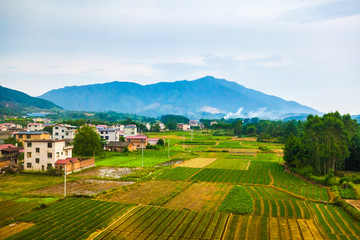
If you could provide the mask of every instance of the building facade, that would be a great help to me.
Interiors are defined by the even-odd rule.
[[[45,171],[50,168],[55,168],[55,163],[58,159],[71,158],[72,156],[72,152],[73,146],[66,146],[65,140],[58,140],[48,139],[46,140],[24,140],[24,169],[27,170],[41,171]]]
[[[50,139],[50,133],[45,131],[42,131],[38,132],[20,132],[14,133],[14,135],[16,138],[16,140],[23,143],[26,140],[45,140]]]
[[[27,131],[33,132],[35,131],[39,131],[43,130],[44,127],[42,123],[28,123],[27,127]]]
[[[53,126],[53,139],[56,140],[60,140],[64,139],[66,140],[70,140],[74,139],[76,132],[76,127],[70,125],[62,124],[56,124],[54,125]]]

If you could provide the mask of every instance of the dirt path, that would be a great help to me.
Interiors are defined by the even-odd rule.
[[[251,161],[250,159],[246,168],[246,170],[248,170],[250,166],[251,162]]]
[[[15,224],[11,224],[4,227],[0,228],[0,239],[5,239],[19,232],[23,232],[22,231],[35,225],[36,224],[30,223],[13,223]]]
[[[345,200],[345,201],[359,210],[360,210],[360,200]]]

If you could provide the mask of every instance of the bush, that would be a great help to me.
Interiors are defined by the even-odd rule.
[[[253,210],[253,199],[249,192],[242,186],[234,186],[221,204],[219,208],[218,207],[218,211],[223,212],[228,212],[236,214],[247,214],[252,212]]]

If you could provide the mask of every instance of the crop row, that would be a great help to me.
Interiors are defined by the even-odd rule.
[[[142,206],[138,206],[126,215],[120,218],[110,227],[105,231],[98,235],[95,239],[115,239],[119,238],[130,239],[146,239],[144,238],[155,239],[160,236],[166,238],[182,238],[220,239],[224,231],[226,223],[230,215],[228,213],[180,210],[174,210],[158,207]]]
[[[53,239],[75,239],[84,238],[97,229],[103,228],[116,218],[125,212],[131,205],[125,204],[106,202],[84,199],[66,199],[47,208],[35,212],[25,216],[20,220],[25,221],[38,223],[33,227],[32,227],[12,236],[10,239],[44,239],[48,238]]]
[[[254,211],[253,214],[262,216],[283,217],[306,218],[311,218],[311,215],[309,209],[306,204],[302,201],[300,201],[293,197],[289,195],[273,189],[268,187],[254,186],[246,186],[246,188],[252,195],[255,201]]]
[[[286,186],[282,186],[282,188],[289,192],[291,192],[304,197],[307,198],[315,200],[329,201],[329,195],[326,187],[319,187],[315,186],[311,187],[306,187]]]
[[[269,170],[273,172],[284,172],[284,166],[281,165],[277,163],[269,162],[257,162],[252,160],[249,169],[249,171],[254,170],[260,170],[269,171]]]
[[[177,180],[185,180],[189,178],[200,170],[201,169],[195,168],[191,168],[179,167],[175,167],[177,168],[173,168],[161,174],[157,177],[158,179]]]
[[[290,186],[299,187],[313,187],[313,185],[293,175],[289,174],[285,172],[273,172],[271,173],[274,181],[274,185],[280,187],[286,187]]]
[[[232,215],[228,222],[228,227],[223,239],[275,239],[314,239],[319,240],[324,238],[321,233],[321,230],[315,225],[313,220],[309,219],[300,219],[276,217],[271,217],[251,215]]]
[[[249,159],[219,159],[207,166],[205,167],[207,168],[220,169],[224,169],[241,170],[246,170],[247,167],[249,163]]]
[[[319,224],[327,235],[329,239],[360,239],[360,225],[351,218],[344,210],[339,207],[328,204],[327,205],[323,204],[310,203],[311,208],[315,214],[317,220]]]
[[[270,184],[270,177],[267,172],[261,171],[247,171],[237,170],[217,169],[203,169],[189,179],[194,181],[217,182],[228,182],[237,184],[242,183],[265,184]]]

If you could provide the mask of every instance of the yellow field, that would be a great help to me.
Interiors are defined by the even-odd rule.
[[[185,208],[200,211],[198,210],[211,211],[217,211],[217,209],[226,196],[233,186],[227,184],[223,184],[207,183],[203,182],[201,183],[195,183],[193,184],[183,192],[168,202],[168,203],[164,206],[168,208],[179,209]]]
[[[0,228],[0,239],[5,239],[19,232],[23,232],[22,231],[35,225],[36,224],[30,223],[16,223],[18,224],[14,224],[8,225],[4,227]]]
[[[198,168],[203,168],[215,161],[218,159],[216,158],[196,158],[192,159],[176,164],[175,167],[181,167]]]

